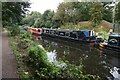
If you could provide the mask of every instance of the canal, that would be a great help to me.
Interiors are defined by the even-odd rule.
[[[82,64],[83,66],[84,75],[85,74],[91,74],[100,76],[102,79],[103,80],[107,80],[105,79],[112,80],[120,80],[120,66],[119,62],[120,60],[117,54],[118,54],[118,52],[108,51],[109,50],[102,51],[94,47],[88,46],[90,45],[78,44],[73,42],[69,42],[57,39],[50,38],[46,37],[39,37],[39,40],[38,37],[33,35],[34,39],[37,39],[42,46],[48,51],[50,59],[53,60],[60,60],[60,59],[69,61],[69,63],[73,64],[78,65]]]

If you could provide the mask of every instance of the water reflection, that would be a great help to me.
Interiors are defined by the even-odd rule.
[[[88,45],[80,44],[76,44],[73,42],[61,41],[63,40],[57,40],[55,39],[42,37],[42,40],[41,38],[40,42],[45,49],[46,50],[47,50],[49,54],[48,54],[51,61],[55,61],[57,65],[59,63],[58,60],[60,59],[67,60],[72,64],[78,65],[82,63],[84,66],[84,74],[94,74],[99,76],[103,79],[101,80],[106,80],[106,78],[110,80],[115,80],[120,79],[120,76],[118,72],[119,72],[118,68],[120,68],[119,61],[120,61],[118,57],[116,57],[109,55],[111,56],[102,53],[105,53],[93,47],[91,47]],[[110,52],[106,53],[109,54],[109,53]]]
[[[49,52],[47,52],[47,55],[50,62],[58,61],[56,59],[56,53],[54,49],[53,51]]]
[[[48,59],[51,63],[55,63],[53,64],[60,67],[64,67],[68,65],[64,64],[66,63],[60,62],[56,59],[57,54],[55,53],[58,53],[54,50],[50,52],[47,52]]]
[[[114,80],[120,80],[120,69],[116,67],[113,67],[110,71],[110,72],[114,78]]]

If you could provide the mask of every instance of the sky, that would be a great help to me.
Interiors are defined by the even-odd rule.
[[[61,2],[64,2],[64,0],[30,0],[31,4],[32,2],[31,6],[30,11],[36,11],[42,13],[44,13],[45,10],[50,9],[56,11],[58,6]]]

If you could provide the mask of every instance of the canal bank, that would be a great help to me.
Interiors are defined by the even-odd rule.
[[[57,60],[61,59],[65,60],[64,59],[68,60],[71,64],[79,65],[82,61],[82,63],[84,67],[84,73],[87,74],[93,74],[98,75],[103,79],[111,79],[109,80],[117,79],[119,80],[120,79],[120,75],[119,70],[120,70],[120,66],[119,62],[120,60],[118,56],[113,56],[113,52],[114,53],[116,52],[106,51],[102,51],[93,47],[88,46],[83,44],[84,45],[77,44],[70,42],[59,40],[51,38],[47,38],[43,37],[39,40],[40,44],[42,43],[42,45],[45,49],[46,50],[49,52],[53,53],[53,57],[54,57],[56,61],[57,58]],[[112,56],[111,54],[112,52]],[[37,39],[37,36],[36,37]]]
[[[30,33],[23,30],[21,30],[18,34],[14,36],[10,34],[10,43],[17,60],[18,66],[17,64],[18,68],[18,72],[21,79],[27,78],[28,79],[32,78],[33,79],[42,79],[40,78],[45,79],[64,79],[64,78],[68,80],[71,79],[80,79],[85,80],[83,79],[88,80],[90,79],[95,80],[99,80],[100,78],[100,77],[95,75],[89,74],[83,74],[83,68],[82,64],[76,65],[69,63],[66,59],[65,61],[63,60],[58,61],[58,60],[54,62],[51,61],[51,58],[53,57],[49,56],[53,53],[49,53],[41,44],[43,43],[40,43],[37,41],[33,39],[32,38]],[[12,34],[14,33],[13,31]],[[52,60],[54,61],[54,59]]]
[[[51,57],[53,57],[52,60],[56,60],[55,61],[60,59],[62,60],[66,60],[72,64],[78,65],[82,63],[84,67],[84,73],[87,74],[93,74],[99,76],[103,79],[109,79],[111,80],[116,78],[118,79],[120,78],[119,75],[120,75],[119,73],[119,69],[120,67],[118,62],[120,61],[119,59],[119,55],[118,52],[117,52],[106,50],[105,51],[97,49],[98,48],[92,47],[95,45],[93,44],[85,44],[83,41],[83,44],[80,40],[81,43],[75,42],[75,40],[71,41],[70,40],[62,39],[60,38],[63,38],[64,30],[63,32],[59,30],[58,31],[58,32],[55,31],[57,30],[53,30],[49,31],[49,29],[44,31],[44,29],[43,28],[43,32],[46,32],[44,33],[48,35],[37,36],[34,34],[32,35],[34,39],[37,39],[40,43],[41,44],[42,42],[42,45],[45,49],[46,50],[50,53],[51,53]],[[55,33],[61,33],[59,34],[61,37],[54,36],[55,34],[58,35]],[[114,75],[110,72],[118,72],[116,73],[118,74]],[[49,35],[51,36],[48,36]],[[117,70],[114,70],[115,69]]]

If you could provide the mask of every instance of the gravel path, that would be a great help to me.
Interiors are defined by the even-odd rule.
[[[2,32],[2,78],[7,78],[5,80],[9,78],[13,78],[11,80],[14,78],[19,78],[17,74],[17,66],[15,58],[15,56],[14,56],[12,51],[9,45],[8,39],[9,41],[7,32]]]

